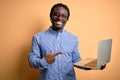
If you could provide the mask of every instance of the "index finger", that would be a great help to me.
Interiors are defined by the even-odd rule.
[[[54,57],[60,54],[64,54],[62,52],[58,52],[54,54]]]

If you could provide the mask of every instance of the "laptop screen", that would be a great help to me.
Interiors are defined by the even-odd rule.
[[[112,39],[106,39],[108,40],[103,40],[99,41],[98,48],[97,62],[97,67],[98,69],[102,66],[101,65],[109,62],[111,57],[111,51],[112,43]]]

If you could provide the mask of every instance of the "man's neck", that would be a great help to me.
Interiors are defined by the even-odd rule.
[[[55,27],[51,26],[52,29],[57,32],[61,32],[63,29],[64,28]]]

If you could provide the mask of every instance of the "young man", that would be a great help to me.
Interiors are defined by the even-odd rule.
[[[76,80],[75,73],[73,67],[73,63],[74,63],[81,60],[81,58],[78,51],[78,38],[65,30],[64,31],[64,27],[67,22],[69,18],[70,14],[69,8],[64,4],[60,3],[56,4],[51,8],[50,16],[50,19],[52,24],[49,28],[49,29],[42,32],[38,33],[33,36],[32,45],[31,51],[29,55],[29,62],[31,66],[31,67],[38,68],[40,71],[40,80]]]

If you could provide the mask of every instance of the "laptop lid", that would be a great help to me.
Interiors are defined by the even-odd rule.
[[[105,40],[100,40],[98,45],[98,49],[97,60],[97,69],[101,69],[100,68],[102,64],[106,64],[106,63],[110,62],[111,56],[111,51],[112,43],[112,39],[109,39]]]

